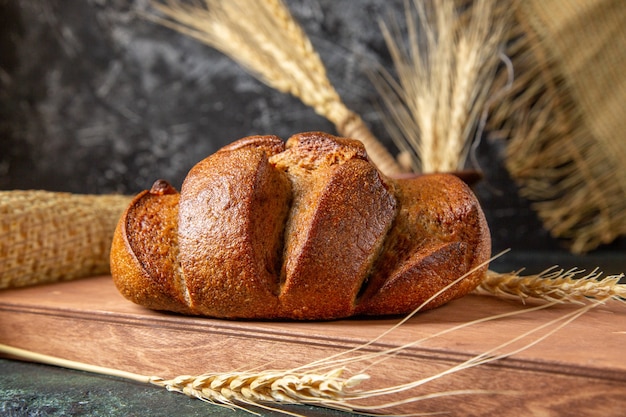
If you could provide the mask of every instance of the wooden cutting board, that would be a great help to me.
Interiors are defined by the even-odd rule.
[[[228,321],[184,316],[147,310],[122,299],[108,275],[75,281],[35,287],[0,291],[0,343],[73,360],[144,374],[165,377],[214,371],[291,368],[360,346],[378,337],[398,322],[400,318],[342,320],[327,322],[282,322]],[[410,391],[396,395],[393,399],[451,390],[487,390],[492,392],[431,399],[401,407],[399,411],[411,413],[449,410],[454,415],[584,415],[621,415],[626,408],[626,305],[614,302],[593,309],[542,341],[512,356],[442,377]],[[360,352],[378,352],[412,343],[395,355],[387,355],[383,362],[365,361],[348,365],[350,372],[366,372],[372,378],[361,385],[363,389],[395,385],[425,378],[443,371],[539,327],[578,311],[579,306],[563,305],[536,311],[529,310],[539,304],[523,304],[518,301],[471,295],[432,311],[421,313]],[[495,353],[511,351],[531,342],[555,327],[549,326],[520,342]],[[472,320],[521,311],[525,312],[449,331]]]

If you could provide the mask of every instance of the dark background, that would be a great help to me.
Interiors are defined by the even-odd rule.
[[[148,9],[148,0],[0,0],[0,189],[42,189],[80,193],[135,193],[150,186],[155,179],[164,178],[179,188],[187,171],[197,162],[233,140],[252,134],[275,134],[285,139],[296,132],[320,130],[336,133],[333,125],[295,98],[275,91],[259,82],[224,55],[193,40],[139,17],[137,12]],[[351,0],[288,0],[290,10],[308,34],[326,66],[330,80],[348,107],[363,117],[376,136],[394,150],[383,125],[380,100],[365,72],[376,62],[390,68],[390,60],[377,23],[385,13],[402,12],[403,1]],[[494,253],[509,247],[513,250],[495,263],[496,270],[526,268],[534,273],[557,263],[564,267],[601,268],[607,273],[626,272],[626,242],[623,238],[584,257],[570,255],[563,242],[549,237],[528,202],[517,195],[517,188],[502,166],[503,143],[484,139],[478,150],[478,159],[485,178],[475,189],[491,225]]]

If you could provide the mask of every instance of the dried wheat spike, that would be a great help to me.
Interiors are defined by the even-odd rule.
[[[397,77],[383,69],[373,76],[373,80],[388,111],[387,125],[389,132],[405,158],[409,158],[414,171],[425,173],[464,170],[475,137],[480,137],[481,123],[490,100],[490,87],[504,47],[506,29],[510,22],[509,10],[493,0],[478,0],[470,4],[459,0],[437,0],[417,1],[406,2],[404,30],[401,23],[391,18],[381,21],[382,34],[392,58]]]
[[[84,195],[36,190],[0,191],[0,288],[17,287],[73,279],[93,275],[109,273],[109,252],[115,226],[120,216],[130,201],[130,197],[117,195]]]
[[[164,387],[170,391],[179,392],[203,400],[224,405],[231,405],[235,403],[249,404],[268,403],[297,404],[311,403],[318,404],[324,401],[342,401],[347,395],[347,389],[352,388],[368,377],[361,374],[346,378],[342,377],[343,369],[335,369],[322,374],[310,373],[293,373],[282,371],[214,373],[197,376],[180,376],[170,380],[165,380],[158,377],[150,377],[150,383]]]
[[[551,301],[574,302],[580,302],[586,299],[594,299],[603,301],[611,299],[626,299],[626,284],[620,284],[620,280],[625,276],[623,274],[608,276],[601,279],[601,274],[597,269],[579,278],[585,271],[577,269],[564,270],[554,267],[535,275],[522,276],[515,272],[502,274],[490,270],[475,292],[484,293],[500,296],[506,295],[518,297],[522,299],[535,298]]]

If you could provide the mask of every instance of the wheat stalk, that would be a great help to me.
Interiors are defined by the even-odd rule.
[[[297,404],[332,402],[341,402],[348,394],[348,390],[356,386],[369,376],[359,374],[346,378],[342,377],[344,369],[336,369],[322,373],[281,371],[238,372],[216,373],[193,376],[184,375],[167,380],[160,377],[144,375],[68,360],[0,344],[0,353],[30,361],[98,374],[111,376],[143,383],[155,385],[218,405],[233,407],[236,403],[260,406],[264,403]]]
[[[284,404],[319,404],[340,402],[352,396],[349,390],[370,377],[364,374],[358,374],[344,379],[345,369],[338,368],[323,373],[286,371],[236,372],[214,373],[197,376],[180,376],[167,381],[157,377],[150,377],[150,383],[164,387],[170,391],[180,392],[188,396],[224,405],[230,405],[234,403],[247,404],[277,403]]]
[[[164,0],[152,4],[160,14],[151,13],[146,16],[152,20],[198,40],[223,53],[237,62],[264,83],[281,92],[292,94],[335,125],[340,135],[362,141],[372,161],[383,173],[391,175],[401,172],[400,166],[373,134],[358,115],[347,108],[328,79],[324,65],[309,39],[281,0],[207,0],[188,3],[178,0]]]
[[[476,128],[489,97],[489,91],[498,63],[510,14],[497,7],[496,0],[479,0],[458,9],[454,0],[434,0],[423,2],[417,0],[406,4],[406,33],[401,30],[399,22],[390,18],[387,22],[381,20],[381,30],[394,64],[397,80],[388,72],[382,69],[372,78],[388,111],[387,127],[396,144],[405,156],[410,155],[412,169],[419,172],[450,172],[464,169],[470,150]]]
[[[498,273],[490,270],[475,292],[491,294],[498,296],[514,296],[522,299],[535,298],[551,301],[566,302],[581,302],[588,299],[594,299],[603,301],[611,299],[626,300],[626,285],[619,282],[625,274],[613,275],[601,278],[602,273],[595,269],[591,272],[583,275],[585,271],[576,268],[568,270],[552,267],[538,274],[522,276],[517,272],[507,273]]]
[[[343,377],[346,369],[340,368],[320,373],[310,372],[297,372],[292,370],[274,371],[214,373],[197,376],[185,375],[168,380],[155,376],[148,376],[59,358],[6,345],[0,343],[0,353],[29,361],[125,379],[158,386],[216,405],[250,411],[245,406],[255,406],[293,416],[302,415],[274,407],[278,405],[314,405],[343,411],[372,410],[396,406],[408,402],[421,401],[439,397],[475,394],[494,393],[486,390],[458,390],[421,395],[402,401],[391,402],[377,406],[352,405],[351,401],[360,400],[393,393],[394,388],[389,388],[386,394],[379,390],[363,391],[354,390],[360,383],[370,378],[365,374],[356,374],[347,378]],[[455,368],[455,372],[479,364],[469,362]],[[398,386],[396,390],[407,390]]]

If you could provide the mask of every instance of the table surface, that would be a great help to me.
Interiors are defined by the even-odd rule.
[[[248,416],[252,414],[242,410],[229,410],[197,400],[191,399],[181,394],[168,392],[162,388],[121,379],[65,369],[51,366],[6,359],[0,359],[0,416],[62,416],[87,415],[110,416],[202,416]],[[305,406],[292,406],[285,409],[291,412],[308,416],[327,416],[348,417],[356,414]],[[607,260],[616,269],[626,270],[626,258],[620,256]],[[538,262],[532,258],[524,257],[523,262],[531,268],[538,268]],[[284,414],[263,410],[254,410],[265,416],[276,416]],[[514,258],[510,265],[504,265],[501,269],[517,269]]]

